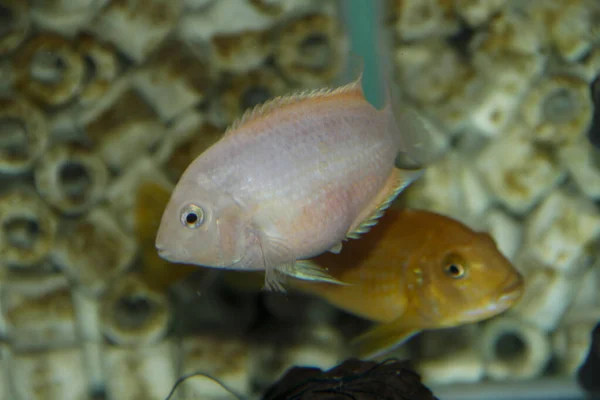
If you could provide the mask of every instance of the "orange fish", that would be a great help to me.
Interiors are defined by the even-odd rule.
[[[135,232],[140,248],[140,255],[142,267],[141,275],[143,280],[150,286],[159,290],[166,290],[170,285],[197,270],[189,266],[185,266],[177,269],[170,268],[169,263],[158,256],[155,250],[154,243],[155,238],[158,227],[158,221],[170,197],[171,192],[163,186],[153,182],[144,182],[140,184],[136,194],[135,213]]]
[[[379,111],[365,99],[362,89],[362,70],[356,81],[342,87],[300,93],[274,99],[248,112],[230,127],[219,141],[197,157],[182,175],[163,214],[156,240],[156,247],[161,257],[172,262],[235,270],[265,271],[265,288],[283,291],[282,280],[285,275],[315,281],[335,282],[325,271],[310,264],[299,262],[327,251],[339,254],[344,240],[358,237],[369,230],[401,191],[420,175],[421,170],[404,170],[395,167],[396,156],[408,152],[402,136],[414,137],[410,130],[421,126],[413,120],[395,118],[390,93],[385,107]]]
[[[344,286],[317,282],[294,281],[293,286],[301,291],[317,295],[337,307],[380,324],[353,341],[358,356],[375,357],[402,344],[407,339],[422,330],[452,327],[489,318],[511,308],[520,298],[523,291],[523,277],[502,254],[488,233],[476,232],[456,220],[424,210],[391,209],[377,226],[361,240],[350,242],[339,255],[324,254],[310,261],[325,269],[336,279],[349,284]]]

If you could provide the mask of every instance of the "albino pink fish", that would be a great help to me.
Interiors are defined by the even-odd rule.
[[[343,87],[299,93],[274,99],[247,112],[227,130],[221,139],[195,159],[184,172],[174,190],[162,217],[156,240],[156,246],[160,256],[172,262],[239,270],[265,270],[265,288],[283,291],[283,278],[287,275],[306,280],[341,283],[312,263],[298,262],[328,251],[339,254],[344,240],[358,237],[369,230],[397,195],[420,174],[421,170],[401,170],[394,165],[397,155],[406,151],[403,136],[406,129],[414,129],[416,125],[394,117],[391,96],[388,92],[385,108],[378,110],[369,103],[362,94],[362,70],[357,79]]]

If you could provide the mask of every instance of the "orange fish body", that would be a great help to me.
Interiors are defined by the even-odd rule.
[[[296,261],[316,256],[326,251],[339,252],[343,241],[363,234],[374,224],[398,193],[418,176],[418,172],[401,170],[394,166],[396,156],[404,150],[401,132],[405,128],[396,122],[390,100],[382,110],[375,109],[363,96],[361,78],[340,88],[307,92],[274,99],[247,113],[229,128],[222,139],[196,158],[187,168],[177,185],[163,215],[155,244],[161,257],[173,262],[239,270],[265,270],[267,288],[283,290],[278,273],[315,281],[334,281],[321,270]]]
[[[360,240],[348,243],[339,255],[323,254],[310,261],[327,271],[334,278],[348,285],[340,285],[317,282],[294,281],[295,288],[321,297],[337,307],[381,324],[354,341],[359,356],[372,357],[399,345],[414,334],[422,330],[455,326],[488,318],[509,309],[520,297],[523,289],[523,277],[500,252],[492,238],[486,233],[475,232],[460,222],[438,214],[422,210],[392,209],[387,211],[385,218]]]
[[[171,284],[194,272],[194,268],[187,266],[177,269],[170,269],[167,261],[159,257],[154,248],[154,241],[158,227],[158,221],[170,197],[171,192],[162,185],[148,181],[140,184],[136,194],[135,213],[135,234],[137,238],[140,249],[140,259],[142,266],[141,277],[151,287],[158,290],[167,290]]]

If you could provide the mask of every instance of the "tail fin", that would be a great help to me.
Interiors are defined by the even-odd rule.
[[[389,126],[390,132],[394,132],[398,138],[398,147],[399,151],[396,160],[396,167],[404,169],[422,168],[433,163],[441,154],[445,141],[439,140],[445,136],[413,105],[399,93],[398,86],[394,83],[389,67],[382,67],[381,79],[385,95],[384,105],[382,111],[386,116]]]
[[[434,162],[441,152],[443,143],[438,139],[444,136],[437,128],[406,99],[402,97],[398,86],[393,78],[394,61],[391,56],[392,50],[390,33],[380,30],[377,34],[377,61],[379,73],[379,83],[384,94],[384,104],[382,110],[387,116],[390,126],[390,132],[397,133],[399,153],[396,162],[396,166],[402,169],[422,168]]]

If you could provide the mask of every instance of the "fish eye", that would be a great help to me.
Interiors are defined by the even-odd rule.
[[[466,273],[466,268],[464,260],[460,257],[456,255],[448,256],[444,262],[444,273],[448,276],[455,279],[459,279],[464,277]]]
[[[464,268],[461,264],[451,263],[445,267],[445,271],[448,276],[455,278],[459,278],[463,276],[464,274]]]
[[[197,228],[203,224],[204,218],[204,212],[202,208],[193,204],[191,204],[184,208],[181,214],[181,221],[184,226],[193,229]]]

